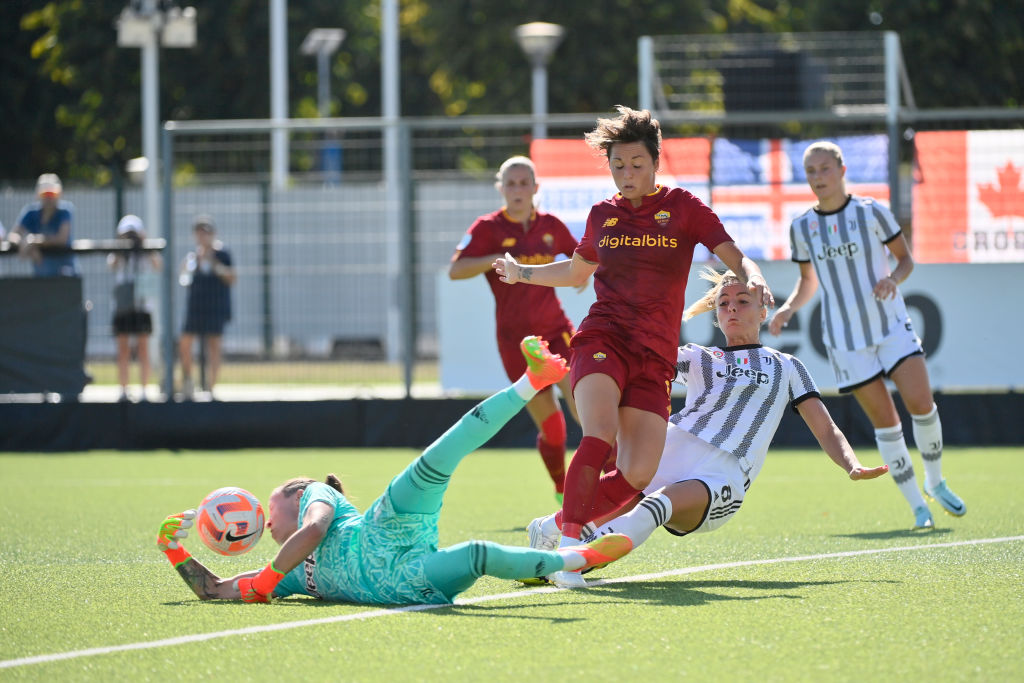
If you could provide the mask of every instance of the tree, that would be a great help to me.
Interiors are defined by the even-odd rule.
[[[549,69],[549,111],[583,113],[610,112],[613,105],[637,102],[637,37],[647,34],[692,34],[742,32],[894,30],[901,34],[904,54],[918,106],[1018,106],[1022,99],[1024,31],[1014,4],[992,0],[836,0],[624,0],[539,2],[528,0],[400,0],[402,112],[406,117],[530,112],[530,67],[513,38],[514,27],[533,20],[563,24],[568,29]],[[38,0],[0,1],[0,39],[4,39],[1,179],[26,184],[43,171],[56,171],[69,180],[109,184],[112,168],[141,153],[139,50],[117,47],[114,21],[128,0],[51,0],[40,7]],[[235,0],[197,3],[198,43],[194,48],[161,50],[160,119],[268,118],[269,114],[269,33],[266,0]],[[292,116],[316,116],[316,63],[298,50],[309,28],[344,27],[348,36],[332,60],[332,115],[375,116],[380,115],[380,0],[294,0],[288,5],[289,111]]]

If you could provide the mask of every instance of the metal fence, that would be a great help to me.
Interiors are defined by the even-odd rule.
[[[442,119],[289,121],[289,175],[287,187],[271,187],[270,136],[274,124],[265,121],[171,122],[164,128],[165,184],[161,236],[167,239],[165,274],[146,283],[156,303],[157,328],[153,346],[165,392],[172,388],[170,366],[184,313],[184,290],[178,283],[178,267],[193,244],[191,221],[200,212],[215,218],[218,237],[232,254],[239,278],[232,290],[234,314],[224,336],[223,397],[237,387],[248,396],[282,397],[292,390],[311,395],[421,395],[440,392],[436,367],[438,348],[436,284],[462,234],[476,217],[499,207],[502,200],[493,185],[495,168],[509,155],[529,153],[531,116]],[[817,112],[778,115],[769,112],[713,113],[659,112],[665,137],[762,138],[804,139],[887,132],[884,115]],[[1005,110],[954,110],[926,112],[901,109],[899,143],[887,153],[899,159],[900,181],[892,202],[904,219],[911,215],[915,131],[1024,128],[1024,113]],[[87,357],[101,385],[115,349],[110,330],[113,280],[102,256],[80,256],[86,298],[90,303]],[[67,186],[64,197],[75,204],[74,238],[111,238],[120,213],[144,213],[143,189],[131,186],[120,195],[113,190]],[[599,115],[550,115],[547,120],[551,138],[580,139]],[[32,194],[28,187],[0,190],[0,215],[9,226]],[[390,124],[399,130],[398,174],[388,175],[385,132]],[[27,274],[27,264],[11,257],[0,258],[0,275]],[[478,325],[493,326],[493,320],[480,319]]]

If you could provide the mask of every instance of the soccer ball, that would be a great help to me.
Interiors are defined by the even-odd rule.
[[[236,487],[222,487],[208,494],[199,505],[196,526],[199,535],[204,544],[217,553],[228,556],[238,555],[248,552],[259,541],[264,529],[264,512],[257,498],[246,490]]]

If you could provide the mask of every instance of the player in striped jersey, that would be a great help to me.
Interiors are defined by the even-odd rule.
[[[759,330],[768,309],[751,295],[746,286],[732,272],[719,273],[707,268],[701,276],[714,283],[702,299],[685,310],[684,320],[703,312],[715,310],[718,324],[726,338],[726,347],[711,347],[689,344],[679,348],[676,380],[688,386],[684,408],[670,417],[664,451],[656,474],[644,491],[645,496],[627,513],[609,521],[599,520],[584,532],[585,539],[614,533],[629,536],[634,548],[644,542],[660,525],[675,535],[718,529],[738,511],[748,489],[761,470],[786,406],[792,406],[806,422],[826,454],[854,480],[877,478],[889,470],[887,466],[863,468],[842,432],[834,424],[805,366],[794,356],[760,345]],[[530,523],[530,544],[536,548],[552,547],[558,536],[558,513]]]
[[[874,427],[877,446],[915,517],[915,528],[933,528],[932,516],[918,486],[897,409],[883,378],[892,379],[912,419],[913,438],[923,458],[925,474],[924,493],[955,517],[966,513],[965,503],[946,485],[941,464],[943,441],[940,419],[933,398],[922,345],[914,329],[898,285],[910,275],[914,264],[909,245],[890,211],[872,199],[847,194],[842,150],[831,142],[815,142],[806,149],[803,158],[808,182],[819,202],[792,223],[790,232],[792,259],[800,265],[800,276],[792,293],[770,322],[770,333],[778,335],[796,311],[810,300],[820,284],[823,296],[822,332],[840,392],[851,392]],[[896,266],[890,271],[889,253],[896,259]]]

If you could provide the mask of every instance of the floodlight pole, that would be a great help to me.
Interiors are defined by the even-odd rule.
[[[286,0],[271,0],[269,10],[271,55],[270,64],[271,118],[274,123],[284,123],[288,117],[287,44]],[[289,143],[288,132],[284,127],[275,127],[271,134],[271,172],[272,184],[275,189],[282,189],[287,185],[288,171]]]
[[[306,36],[300,48],[301,52],[306,55],[316,56],[317,60],[318,96],[318,110],[320,117],[325,118],[329,116],[330,110],[330,58],[338,50],[346,35],[346,31],[339,28],[314,28]]]
[[[157,139],[159,127],[159,46],[155,35],[161,18],[154,13],[150,18],[153,28],[150,40],[141,48],[142,84],[142,152],[147,161],[144,177],[145,223],[150,235],[161,235],[158,186],[159,178],[159,156]],[[150,0],[149,5],[156,4]]]
[[[543,22],[532,22],[516,27],[514,35],[518,43],[532,64],[532,95],[533,139],[543,139],[547,137],[547,65],[554,51],[561,41],[564,34],[564,28],[560,25]]]
[[[196,41],[196,13],[193,7],[180,8],[167,3],[158,5],[157,0],[137,0],[123,9],[117,21],[117,42],[120,47],[139,47],[141,51],[142,125],[142,150],[146,163],[144,173],[144,222],[150,235],[164,235],[170,245],[170,225],[162,225],[159,187],[160,159],[158,138],[159,132],[159,53],[161,45],[168,47],[193,47]],[[164,351],[163,363],[170,369],[169,376],[173,379],[173,355]],[[168,401],[173,395],[173,385],[166,386]],[[170,334],[169,329],[163,331],[164,336]],[[166,300],[162,305],[168,307]]]

